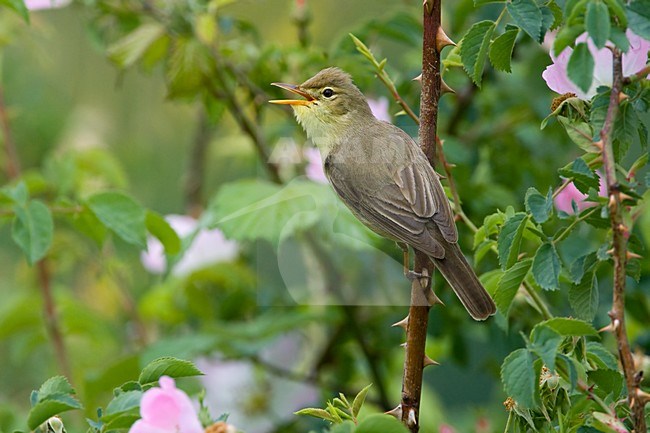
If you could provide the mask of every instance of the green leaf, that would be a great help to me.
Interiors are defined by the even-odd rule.
[[[600,185],[598,177],[594,171],[590,169],[582,158],[578,158],[568,165],[558,170],[560,175],[566,178],[572,179],[577,189],[584,194],[588,194],[590,188],[598,190]]]
[[[547,326],[563,336],[597,336],[598,332],[594,329],[592,325],[584,321],[576,319],[568,318],[559,317],[551,319],[539,323],[537,326]]]
[[[329,412],[323,409],[317,408],[304,408],[293,413],[296,415],[305,415],[314,417],[326,420],[331,422],[335,422],[337,420]]]
[[[352,433],[355,431],[356,425],[351,421],[347,420],[342,423],[333,425],[329,431],[329,433]]]
[[[594,153],[599,153],[600,149],[593,144],[593,130],[591,125],[586,122],[571,120],[563,116],[557,116],[557,120],[562,124],[571,140],[582,149],[587,152]]]
[[[647,40],[650,40],[650,0],[634,0],[627,5],[627,15],[629,28],[636,34]]]
[[[211,73],[209,55],[207,48],[196,39],[183,36],[174,39],[171,48],[171,52],[166,63],[167,68],[166,73],[166,78],[168,86],[168,98],[188,98],[193,97],[202,90],[204,83],[204,78]]]
[[[116,192],[103,192],[91,196],[87,201],[88,206],[102,223],[126,242],[137,246],[144,249],[146,245],[146,223],[145,225],[146,214],[145,209],[132,198],[122,193]]]
[[[392,416],[384,414],[373,414],[363,419],[360,423],[354,433],[409,433],[409,430],[402,423]]]
[[[495,28],[495,22],[487,20],[478,22],[471,27],[460,42],[460,54],[463,64],[465,70],[476,85],[480,87],[481,83],[484,66],[487,56],[491,38]]]
[[[547,221],[552,214],[553,208],[552,190],[550,187],[546,197],[544,196],[534,187],[530,187],[527,191],[525,197],[525,205],[527,212],[531,213],[533,218],[537,223],[541,224]]]
[[[553,290],[557,289],[559,285],[560,265],[560,260],[554,245],[551,243],[545,243],[538,249],[533,262],[532,269],[532,273],[535,280],[544,290]]]
[[[175,378],[193,376],[204,375],[192,362],[171,357],[162,357],[157,359],[156,359],[144,367],[139,377],[138,382],[143,385],[155,382],[163,375]]]
[[[616,357],[606,348],[601,343],[594,341],[589,341],[586,346],[587,354],[587,358],[595,364],[602,368],[610,369],[615,370],[618,368],[618,361]]]
[[[20,205],[25,205],[29,198],[29,191],[25,182],[22,180],[14,185],[7,185],[1,188],[0,191],[14,202]]]
[[[37,200],[31,200],[25,205],[14,205],[15,217],[12,228],[12,238],[24,252],[29,263],[33,264],[45,256],[52,243],[54,226],[50,211],[45,204]]]
[[[539,42],[541,35],[543,16],[541,10],[534,0],[515,0],[507,3],[507,10],[516,25],[524,30],[535,41]]]
[[[625,150],[633,143],[639,132],[639,125],[641,122],[634,107],[628,103],[624,103],[620,105],[618,114],[614,124],[613,138],[625,144]],[[621,159],[626,152],[620,152],[616,159]]]
[[[311,227],[317,223],[330,204],[334,203],[335,198],[328,186],[300,180],[291,183],[284,187],[258,180],[244,180],[223,185],[204,216],[201,224],[209,228],[219,227],[228,238],[239,240],[265,239],[277,244],[283,238]]]
[[[595,63],[592,55],[586,43],[582,42],[577,44],[572,53],[567,66],[567,74],[571,81],[577,85],[583,92],[588,92],[591,86],[593,79],[593,74]]]
[[[500,231],[498,237],[497,245],[498,249],[499,261],[502,269],[505,270],[512,266],[517,259],[524,230],[528,220],[527,214],[523,213],[517,213],[505,222]]]
[[[589,379],[595,383],[605,394],[603,397],[607,397],[611,393],[613,401],[614,400],[618,399],[623,388],[624,379],[622,374],[618,370],[610,369],[600,369],[588,372]]]
[[[558,57],[564,50],[566,48],[574,43],[576,38],[584,32],[584,25],[568,25],[561,28],[557,35],[553,44],[553,53]]]
[[[107,406],[101,420],[107,423],[116,418],[123,415],[135,412],[137,413],[137,409],[139,408],[143,393],[142,391],[134,390],[132,391],[122,392],[110,401]]]
[[[598,49],[604,48],[605,44],[610,38],[611,25],[609,11],[607,5],[600,1],[590,2],[587,6],[585,21],[586,28],[589,35]]]
[[[355,397],[352,404],[352,415],[355,419],[357,417],[364,402],[367,394],[372,384],[369,384],[360,391]]]
[[[81,212],[77,213],[72,216],[72,224],[77,231],[93,240],[98,246],[102,246],[108,233],[108,229],[87,206],[83,206]]]
[[[628,52],[629,48],[629,41],[625,32],[621,29],[617,27],[613,27],[610,31],[610,35],[609,39],[624,53]]]
[[[109,59],[115,63],[119,68],[126,68],[134,65],[155,42],[165,34],[165,26],[156,22],[152,22],[143,24],[110,46],[107,52]]]
[[[491,45],[489,51],[489,59],[495,69],[507,72],[511,72],[511,59],[515,42],[519,32],[519,28],[512,28],[507,30],[501,35],[496,38]]]
[[[164,218],[158,214],[152,211],[146,211],[146,226],[148,231],[159,240],[164,247],[166,254],[171,255],[177,254],[180,250],[181,246],[181,242],[178,235]]]
[[[574,284],[570,286],[568,295],[570,304],[579,319],[591,322],[594,318],[598,308],[599,299],[599,295],[597,279],[595,273],[590,273],[582,278],[582,281],[578,284]]]
[[[75,409],[82,409],[83,407],[74,397],[69,394],[61,393],[63,394],[51,394],[45,399],[41,400],[35,405],[31,409],[28,414],[27,423],[30,430],[35,430],[40,425],[52,416],[57,415],[63,412]]]
[[[554,371],[555,369],[555,359],[559,348],[564,338],[548,326],[535,326],[531,332],[529,348],[540,357],[549,370]]]
[[[23,0],[0,0],[0,6],[4,6],[12,10],[22,17],[26,23],[30,22],[29,12]]]
[[[628,21],[626,15],[625,7],[625,3],[621,0],[603,0],[608,7],[610,12],[616,16],[618,23],[622,28],[626,28],[628,25]]]
[[[579,374],[577,368],[579,364],[574,358],[570,358],[562,353],[558,353],[556,361],[557,367],[558,372],[563,379],[567,381],[570,385],[570,389],[572,392],[575,388],[578,380]]]
[[[598,431],[608,433],[621,433],[629,431],[625,425],[621,420],[616,417],[609,414],[604,413],[600,412],[592,412],[592,424]]]
[[[535,383],[537,379],[533,365],[533,356],[528,349],[517,349],[508,355],[503,362],[501,369],[501,378],[506,394],[514,399],[518,404],[524,408],[532,408],[536,406],[535,401],[535,391],[536,387]]]
[[[73,388],[65,376],[54,376],[43,383],[39,389],[37,393],[37,401],[44,400],[53,395],[62,394],[74,394],[75,392]]]
[[[518,290],[529,270],[532,264],[532,259],[527,259],[516,263],[504,273],[499,282],[494,297],[495,302],[499,310],[504,316],[508,317],[508,311],[515,296]]]

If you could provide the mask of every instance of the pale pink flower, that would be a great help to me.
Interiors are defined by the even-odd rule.
[[[589,90],[585,93],[574,83],[569,78],[567,72],[568,63],[573,49],[569,47],[565,48],[557,57],[550,53],[553,64],[549,65],[542,74],[542,76],[550,89],[560,94],[569,93],[574,93],[581,99],[588,100],[596,95],[596,89],[600,86],[612,86],[612,55],[610,50],[605,48],[598,50],[586,33],[577,38],[576,42],[587,42],[590,51],[594,59],[595,64],[593,81]],[[623,54],[623,75],[628,76],[640,71],[646,64],[648,52],[650,48],[650,42],[628,30],[626,34],[630,44],[628,52]]]
[[[572,181],[555,197],[554,201],[555,207],[559,210],[572,215],[574,212],[572,202],[575,202],[579,212],[586,208],[597,205],[593,202],[586,201],[587,195],[579,191]],[[606,196],[606,186],[601,176],[600,182],[598,195],[603,197]]]
[[[25,5],[30,11],[49,9],[53,9],[65,7],[71,3],[71,0],[25,0]]]
[[[216,263],[234,260],[239,252],[237,242],[226,239],[223,233],[219,229],[208,230],[200,229],[194,238],[191,244],[186,250],[181,260],[175,264],[171,272],[175,276],[181,277]],[[164,248],[158,239],[150,237],[147,243],[147,251],[141,254],[141,261],[143,265],[149,272],[157,274],[163,273],[167,266]],[[180,215],[169,215],[164,218],[182,239],[193,234],[198,229],[198,221],[190,216]]]
[[[456,433],[456,431],[454,427],[450,425],[446,424],[441,424],[439,427],[439,433]]]
[[[389,102],[387,98],[383,96],[377,99],[369,98],[367,100],[371,110],[373,114],[377,119],[382,120],[387,122],[391,122],[391,117],[389,113]]]
[[[131,426],[129,433],[203,433],[204,431],[192,402],[184,392],[176,388],[174,380],[166,375],[159,378],[159,388],[151,388],[144,393],[140,404],[140,411],[141,419],[137,421]]]
[[[303,150],[303,154],[307,162],[307,165],[305,169],[305,173],[308,178],[313,181],[319,183],[327,183],[327,179],[323,167],[322,158],[320,152],[317,148],[312,147],[308,147]]]

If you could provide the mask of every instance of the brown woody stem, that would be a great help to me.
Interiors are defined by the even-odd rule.
[[[428,279],[427,287],[422,287],[419,279],[414,279],[411,290],[411,303],[407,331],[407,340],[403,379],[401,404],[402,422],[414,433],[419,431],[419,413],[422,385],[429,307],[425,299],[424,291],[430,289],[431,279]],[[433,167],[436,159],[436,128],[441,85],[440,74],[440,54],[436,48],[436,36],[441,23],[441,0],[427,0],[423,6],[423,45],[422,84],[420,108],[420,121],[419,134],[420,146]],[[433,264],[424,253],[416,251],[414,271],[433,277]]]
[[[603,157],[604,173],[609,199],[609,209],[610,219],[613,235],[613,258],[614,264],[613,299],[612,308],[609,313],[612,323],[613,330],[617,343],[620,360],[625,378],[628,391],[628,402],[636,432],[646,432],[646,424],[644,411],[645,401],[639,397],[641,375],[637,374],[626,331],[625,318],[625,295],[627,252],[627,237],[629,233],[629,228],[625,226],[623,218],[623,207],[621,201],[620,190],[616,175],[616,164],[613,150],[612,137],[615,123],[619,110],[620,101],[619,96],[622,90],[623,81],[622,66],[622,54],[617,49],[613,49],[613,81],[608,108],[604,124],[600,134],[603,145]]]

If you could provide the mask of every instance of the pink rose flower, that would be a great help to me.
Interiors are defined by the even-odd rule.
[[[236,242],[228,240],[219,229],[199,230],[192,242],[185,252],[181,260],[175,264],[171,272],[175,276],[181,277],[215,263],[235,260],[238,253],[238,246]],[[158,239],[150,237],[147,242],[147,251],[141,254],[141,262],[148,271],[155,274],[159,274],[165,271],[167,264],[163,246]],[[167,215],[165,219],[181,238],[189,236],[198,228],[198,221],[189,216],[181,215]]]
[[[143,395],[140,406],[141,419],[137,421],[131,426],[129,433],[203,433],[204,431],[192,402],[184,392],[176,388],[174,379],[163,375],[159,380],[160,387],[147,390]]]
[[[391,122],[391,117],[389,113],[389,102],[387,98],[383,96],[377,99],[369,98],[367,100],[371,110],[373,114],[377,119],[382,120],[387,122]]]
[[[587,195],[579,191],[576,187],[572,181],[554,198],[555,208],[568,214],[574,214],[572,203],[575,202],[579,212],[586,208],[591,207],[596,205],[596,203],[586,201]],[[598,195],[604,198],[607,194],[605,184],[601,176]]]
[[[319,183],[327,183],[327,179],[323,167],[322,158],[320,152],[317,148],[312,147],[308,147],[303,150],[303,155],[307,161],[307,165],[305,169],[305,173],[308,178],[313,181]]]
[[[32,11],[39,10],[60,8],[64,7],[70,4],[72,0],[25,0],[25,5],[28,9]]]
[[[573,49],[567,46],[556,58],[551,50],[550,55],[553,63],[544,70],[542,76],[550,89],[560,94],[575,93],[580,99],[588,100],[597,94],[596,89],[600,86],[612,86],[612,55],[610,50],[605,47],[599,51],[585,33],[576,38],[576,42],[586,42],[593,57],[595,65],[593,82],[589,90],[585,93],[574,83],[569,78],[567,72],[568,63]],[[630,44],[628,52],[623,54],[622,63],[624,76],[631,76],[640,70],[646,65],[648,52],[650,48],[650,42],[628,30],[626,34]]]

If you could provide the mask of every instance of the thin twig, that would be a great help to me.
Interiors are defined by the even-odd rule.
[[[185,197],[188,214],[196,218],[200,215],[203,207],[203,201],[202,196],[205,177],[205,163],[208,146],[214,134],[215,128],[211,125],[206,112],[204,108],[200,108],[198,116],[197,125],[185,181]]]
[[[267,170],[272,181],[281,185],[282,182],[277,165],[271,163],[269,147],[265,137],[259,130],[255,124],[246,114],[244,109],[238,100],[234,92],[228,85],[226,78],[218,66],[214,68],[214,74],[220,84],[219,88],[211,81],[206,81],[206,87],[210,94],[217,99],[225,100],[230,109],[229,111],[243,132],[247,134],[252,141],[262,163]]]
[[[612,323],[613,330],[617,343],[619,355],[628,390],[628,401],[636,433],[646,432],[646,424],[644,410],[644,401],[637,397],[640,391],[640,382],[642,375],[637,374],[626,331],[625,318],[625,295],[627,252],[627,239],[630,229],[624,225],[623,210],[620,188],[616,175],[616,165],[613,149],[613,136],[614,124],[618,114],[620,101],[619,96],[622,90],[623,75],[622,70],[622,53],[618,50],[613,48],[613,81],[608,108],[604,124],[600,134],[603,145],[603,157],[604,173],[609,201],[609,212],[613,236],[613,259],[614,263],[613,300],[612,308],[609,313]]]
[[[645,79],[650,73],[650,63],[643,68],[634,74],[630,76],[626,77],[623,78],[623,85],[625,85],[633,83],[642,79]]]
[[[60,371],[72,382],[71,371],[57,313],[54,299],[51,288],[51,276],[48,267],[47,256],[36,263],[37,275],[43,301],[43,312],[46,329],[51,343],[53,347]],[[8,178],[14,180],[20,177],[21,173],[21,167],[11,132],[11,127],[3,95],[3,90],[0,86],[0,126],[2,129],[7,158],[6,167],[6,174]]]

